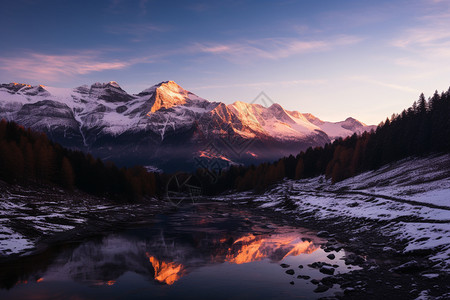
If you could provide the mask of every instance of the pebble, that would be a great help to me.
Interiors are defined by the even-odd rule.
[[[316,293],[321,293],[326,291],[330,288],[329,287],[325,285],[319,284],[315,290],[313,291]]]
[[[332,267],[328,266],[324,266],[320,268],[319,271],[324,274],[333,275],[335,271],[336,270]]]
[[[385,246],[387,247],[383,247],[382,251],[385,252],[390,253],[392,254],[397,252],[396,250],[391,247]]]
[[[353,288],[349,287],[344,290],[344,294],[349,294],[354,292],[356,290]]]
[[[363,263],[365,260],[361,256],[357,255],[350,253],[352,254],[348,254],[345,259],[345,264],[348,265],[357,265]]]
[[[391,272],[402,273],[413,273],[421,270],[424,269],[424,266],[420,265],[417,261],[413,260],[396,267],[390,269]]]
[[[338,279],[336,277],[332,276],[329,276],[325,277],[321,279],[321,283],[331,288],[336,283],[338,283]]]
[[[311,264],[308,264],[308,267],[316,269],[318,269],[324,266],[331,266],[331,264],[324,262],[315,262]]]
[[[290,275],[294,275],[295,273],[296,272],[292,269],[290,269],[285,272]]]

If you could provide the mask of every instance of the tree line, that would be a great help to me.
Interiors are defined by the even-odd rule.
[[[250,190],[261,192],[285,178],[292,179],[312,178],[323,174],[334,183],[353,176],[364,171],[376,169],[385,164],[411,156],[423,156],[432,153],[450,153],[450,90],[440,94],[436,91],[427,101],[422,93],[411,107],[399,114],[395,114],[378,125],[377,129],[362,134],[338,139],[321,147],[309,148],[295,156],[284,157],[275,162],[248,166],[232,166],[214,177],[211,181],[211,172],[199,169],[194,174],[202,184],[203,194],[215,194],[235,189],[239,191]],[[0,179],[9,182],[31,182],[55,184],[69,190],[77,189],[91,194],[105,196],[118,200],[135,201],[147,196],[162,196],[165,192],[166,184],[170,181],[171,175],[147,172],[145,168],[138,166],[130,168],[119,168],[112,163],[96,159],[92,155],[66,149],[59,145],[50,141],[45,134],[26,129],[14,123],[3,120],[0,123]]]
[[[119,168],[110,162],[104,162],[99,159],[95,159],[92,155],[66,149],[59,145],[50,141],[44,133],[38,133],[20,126],[15,123],[0,120],[0,179],[10,183],[26,183],[35,182],[41,184],[54,184],[68,190],[78,189],[93,195],[103,196],[120,201],[134,201],[139,200],[146,196],[154,196],[157,192],[157,174],[148,172],[142,167],[138,166],[130,168]]]
[[[285,178],[292,179],[312,178],[323,174],[334,183],[356,175],[364,171],[377,169],[383,165],[389,163],[412,156],[423,156],[432,153],[450,153],[450,148],[450,89],[440,94],[436,91],[427,101],[422,93],[417,101],[414,101],[413,105],[399,114],[395,114],[378,125],[376,129],[359,135],[355,134],[344,139],[340,138],[321,147],[309,148],[295,156],[284,157],[275,162],[246,167],[240,166],[233,166],[221,173],[213,184],[206,181],[206,189],[210,194],[232,189],[242,191],[251,189],[262,192],[271,185]],[[203,171],[197,170],[197,176],[205,176]]]

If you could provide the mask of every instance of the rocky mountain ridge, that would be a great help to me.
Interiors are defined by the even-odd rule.
[[[14,83],[0,84],[0,118],[14,121],[26,127],[45,132],[53,140],[67,147],[88,151],[103,159],[110,159],[121,165],[139,164],[156,166],[168,170],[191,169],[199,166],[199,160],[217,158],[226,163],[246,163],[272,160],[284,155],[295,154],[311,146],[320,146],[336,138],[371,130],[375,126],[368,126],[352,118],[336,123],[323,121],[310,114],[304,114],[297,111],[288,111],[276,103],[266,106],[262,103],[247,103],[238,101],[228,105],[220,102],[211,102],[184,89],[172,81],[162,82],[134,95],[128,94],[115,81],[105,83],[96,83],[68,89]]]

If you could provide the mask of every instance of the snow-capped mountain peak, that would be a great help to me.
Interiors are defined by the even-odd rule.
[[[373,128],[351,118],[335,123],[323,121],[310,114],[303,114],[297,111],[288,111],[278,104],[274,104],[269,107],[238,101],[228,105],[218,102],[211,102],[184,89],[173,81],[164,81],[133,95],[129,94],[114,81],[103,83],[95,83],[91,85],[83,85],[73,89],[46,87],[15,83],[0,84],[0,117],[45,132],[54,140],[68,147],[85,149],[102,158],[117,159],[121,157],[128,163],[151,164],[153,158],[161,159],[158,155],[162,150],[167,155],[176,155],[183,157],[205,152],[204,147],[219,139],[223,142],[217,146],[220,156],[236,155],[246,142],[256,140],[262,143],[254,149],[244,149],[243,153],[252,153],[252,157],[272,159],[289,154],[295,154],[306,147],[322,145],[338,137],[346,136]],[[240,161],[235,156],[231,161]]]
[[[106,83],[100,83],[98,82],[91,85],[89,91],[89,95],[91,98],[94,97],[110,102],[126,102],[132,99],[132,96],[128,95],[116,82],[112,81]]]
[[[110,81],[108,84],[113,87],[121,89],[121,88],[117,82],[115,81]]]
[[[20,94],[28,96],[32,96],[41,95],[49,96],[48,92],[45,90],[43,85],[32,86],[27,84],[13,82],[8,84],[4,84],[1,86],[11,94]]]
[[[148,113],[153,113],[161,109],[169,109],[175,106],[180,106],[184,105],[193,106],[197,104],[202,105],[198,102],[210,102],[184,89],[173,81],[165,81],[146,89],[134,96],[141,97],[150,97],[151,101],[151,107]]]
[[[313,124],[317,125],[321,125],[325,122],[323,121],[310,113],[303,113],[302,115],[310,122]]]
[[[363,126],[368,126],[362,122],[355,119],[351,117],[349,117],[344,121],[342,123],[342,127],[346,128],[347,129],[352,130],[351,128]]]
[[[138,94],[136,94],[140,96],[144,95],[148,95],[152,94],[157,90],[167,91],[168,92],[173,94],[182,95],[186,95],[190,93],[190,92],[184,89],[175,82],[173,81],[163,81],[144,90]]]

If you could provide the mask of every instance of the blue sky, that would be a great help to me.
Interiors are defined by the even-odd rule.
[[[231,0],[227,1],[172,1],[128,0],[68,1],[15,0],[2,2],[0,13],[0,82],[20,82],[61,87],[74,87],[95,82],[117,81],[127,92],[136,93],[160,81],[173,80],[183,87],[206,99],[231,103],[238,100],[250,102],[262,91],[287,109],[311,113],[325,120],[336,121],[352,116],[370,124],[376,124],[390,115],[407,107],[423,92],[429,97],[435,90],[447,90],[450,84],[450,1],[443,0],[373,1],[360,0],[260,1]]]

